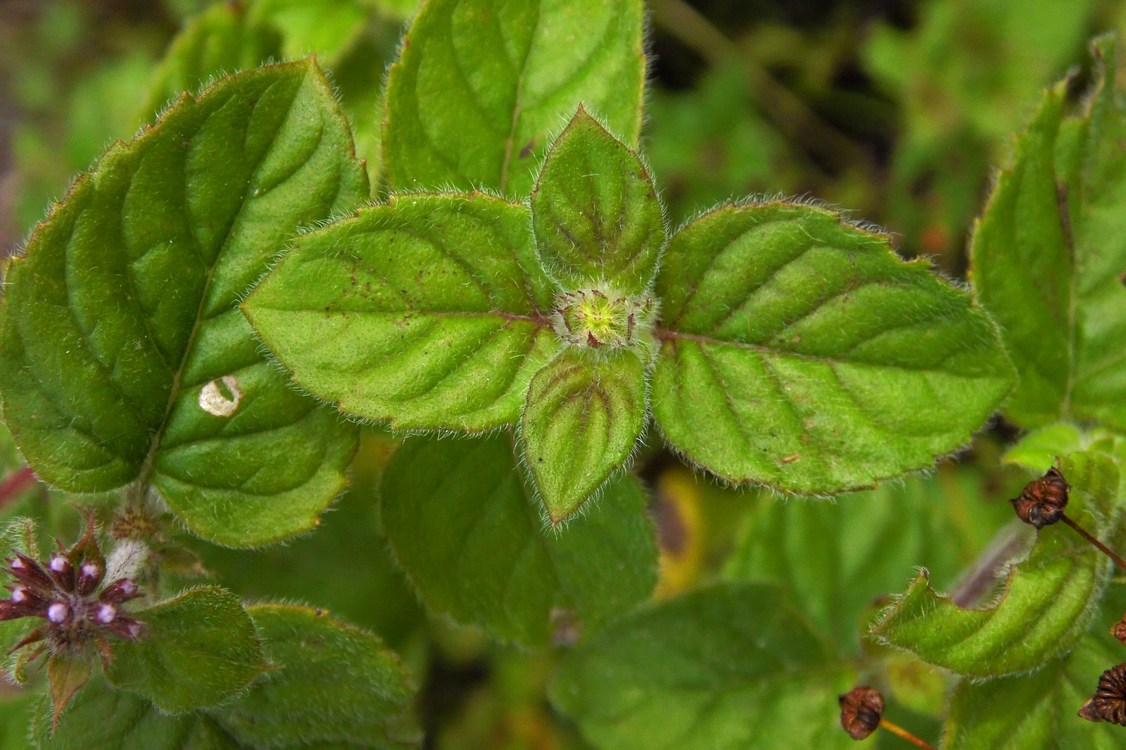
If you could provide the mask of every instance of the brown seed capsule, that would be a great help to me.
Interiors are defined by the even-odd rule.
[[[1121,620],[1110,629],[1110,633],[1117,639],[1124,644],[1126,644],[1126,614],[1124,614]]]
[[[866,738],[880,726],[881,719],[885,706],[882,696],[876,689],[865,686],[858,686],[845,695],[838,696],[841,709],[841,725],[851,738],[855,740],[861,740]]]
[[[1021,492],[1020,496],[1010,501],[1020,519],[1038,529],[1058,522],[1062,517],[1069,498],[1070,486],[1058,468],[1052,467],[1040,478],[1028,483]]]
[[[1092,722],[1106,722],[1126,726],[1126,662],[1106,670],[1100,677],[1095,695],[1084,703],[1078,712],[1079,716]]]

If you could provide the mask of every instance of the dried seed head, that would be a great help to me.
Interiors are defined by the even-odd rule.
[[[1094,722],[1106,722],[1126,726],[1126,662],[1106,670],[1100,677],[1095,695],[1084,703],[1077,714],[1081,717]]]
[[[1020,519],[1038,529],[1059,521],[1068,502],[1070,486],[1058,468],[1052,467],[1040,478],[1028,483],[1021,492],[1020,496],[1010,501]]]
[[[851,738],[855,740],[861,740],[867,737],[879,727],[885,706],[882,696],[876,689],[865,686],[858,686],[847,694],[839,696],[839,702],[841,709],[841,725]]]
[[[1124,644],[1126,644],[1126,614],[1124,614],[1121,620],[1110,629],[1110,633],[1117,639]]]

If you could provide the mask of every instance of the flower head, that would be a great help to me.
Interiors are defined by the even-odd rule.
[[[107,636],[112,635],[129,640],[136,640],[144,634],[144,625],[124,612],[121,605],[142,595],[137,584],[131,577],[106,581],[106,561],[96,541],[92,516],[83,537],[69,550],[62,549],[42,563],[20,552],[6,560],[7,571],[14,580],[7,588],[11,595],[6,599],[0,599],[0,622],[29,616],[42,618],[46,623],[27,635],[13,650],[43,640],[52,654],[86,652],[92,642],[108,660]]]

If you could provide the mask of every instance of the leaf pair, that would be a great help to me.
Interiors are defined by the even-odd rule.
[[[632,299],[649,288],[665,238],[661,212],[653,185],[638,158],[581,110],[552,148],[528,207],[478,193],[395,195],[385,204],[361,210],[356,217],[304,236],[243,305],[251,323],[302,387],[353,415],[383,421],[400,430],[453,430],[475,433],[519,422],[525,460],[554,522],[571,515],[628,457],[645,424],[644,314]],[[575,329],[575,346],[564,346],[552,327]],[[571,309],[557,309],[557,299],[567,299]]]
[[[661,261],[664,230],[652,185],[636,156],[580,111],[552,148],[528,207],[477,194],[400,195],[345,222],[304,236],[243,305],[255,328],[303,387],[354,415],[388,422],[396,429],[479,431],[518,423],[526,463],[554,523],[572,514],[627,458],[646,424],[646,384],[652,371],[652,412],[671,446],[699,465],[733,482],[762,482],[792,492],[825,493],[858,487],[924,465],[963,442],[1009,389],[1012,375],[991,323],[962,292],[936,278],[925,264],[900,262],[884,236],[844,223],[829,210],[783,202],[730,205],[706,214],[674,234]],[[660,309],[660,320],[650,329],[649,310]]]

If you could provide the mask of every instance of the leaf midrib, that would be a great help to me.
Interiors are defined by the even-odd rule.
[[[179,365],[173,376],[164,414],[150,441],[149,449],[143,461],[128,497],[129,503],[140,504],[145,499],[155,470],[156,458],[175,406],[181,396],[181,385],[184,374],[192,357],[196,340],[203,325],[209,318],[205,314],[211,288],[217,271],[230,243],[233,230],[238,226],[243,213],[253,196],[247,190],[226,230],[220,247],[207,271],[207,276],[199,297],[191,331],[185,344]],[[275,133],[270,146],[264,150],[249,172],[245,188],[252,184],[262,166],[276,146],[278,129]],[[308,77],[307,69],[294,89],[285,116],[279,120],[283,125],[290,121],[294,104]],[[193,141],[212,116],[219,112],[218,107],[197,125],[192,136]],[[274,80],[261,92],[255,107],[278,82]],[[202,259],[199,243],[193,230],[191,236],[196,255]],[[186,170],[185,174],[184,194],[186,203],[188,187]]]

